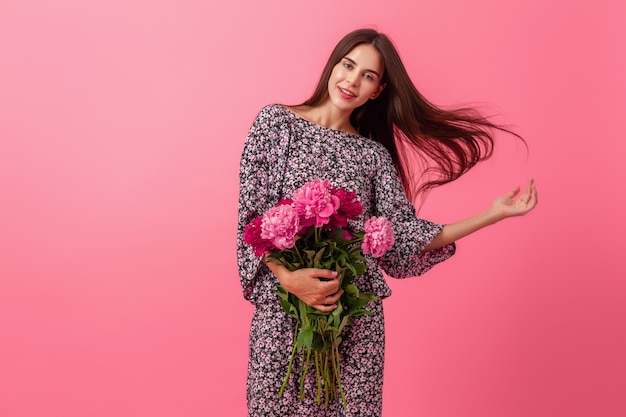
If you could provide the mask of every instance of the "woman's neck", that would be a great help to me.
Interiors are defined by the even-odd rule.
[[[351,112],[343,111],[333,106],[329,99],[327,101],[314,107],[308,106],[299,106],[294,108],[299,115],[312,122],[328,128],[354,134],[359,134],[353,127],[350,122],[350,116]]]

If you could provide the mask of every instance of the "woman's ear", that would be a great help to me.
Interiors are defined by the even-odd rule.
[[[370,97],[370,99],[374,99],[378,97],[382,92],[385,88],[386,86],[386,82],[385,84],[381,84],[377,90],[377,91],[373,93]]]

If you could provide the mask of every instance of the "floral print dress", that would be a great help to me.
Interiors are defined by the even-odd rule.
[[[455,253],[454,243],[422,254],[422,250],[444,227],[416,217],[414,208],[407,199],[388,151],[380,144],[368,138],[331,129],[309,122],[280,104],[265,106],[255,120],[246,139],[241,159],[237,252],[239,272],[244,297],[255,305],[250,332],[247,395],[249,417],[373,417],[381,415],[384,356],[384,321],[382,300],[392,294],[381,271],[395,278],[418,276]],[[278,398],[278,392],[286,372],[293,341],[295,321],[284,313],[274,292],[279,282],[262,261],[242,239],[245,226],[302,185],[315,179],[328,179],[333,186],[355,191],[364,208],[363,214],[348,225],[354,230],[362,230],[364,220],[373,216],[384,216],[392,222],[395,235],[395,244],[382,258],[374,259],[368,255],[369,269],[354,282],[362,291],[373,292],[379,299],[366,307],[376,314],[355,318],[342,334],[343,341],[340,346],[341,364],[341,379],[348,406],[344,409],[340,399],[325,407],[316,403],[317,382],[314,369],[309,371],[305,383],[305,399],[299,400],[299,378],[302,361],[301,355],[296,355],[291,376],[282,398]]]

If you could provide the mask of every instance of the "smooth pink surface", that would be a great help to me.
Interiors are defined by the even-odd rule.
[[[333,45],[351,29],[373,25],[393,37],[413,78],[424,94],[438,104],[480,103],[527,138],[529,157],[520,143],[500,134],[496,156],[459,181],[431,193],[420,214],[435,221],[448,222],[485,208],[493,198],[534,175],[540,191],[540,206],[526,218],[510,220],[461,241],[457,256],[419,279],[390,282],[395,294],[385,302],[388,328],[384,415],[431,417],[626,416],[626,269],[624,265],[624,179],[626,87],[624,1],[418,1],[163,1],[4,0],[0,14],[0,417],[99,417],[244,416],[248,328],[252,307],[241,298],[234,253],[239,155],[249,126],[260,107],[271,102],[297,103],[309,95]]]

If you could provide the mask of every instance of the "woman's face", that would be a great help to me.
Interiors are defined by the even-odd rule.
[[[370,99],[374,99],[381,93],[385,86],[381,81],[384,69],[384,65],[381,57],[377,50],[370,44],[362,44],[357,46],[344,56],[341,60],[333,69],[328,84],[328,90],[331,102],[342,110],[351,111],[364,104]]]

